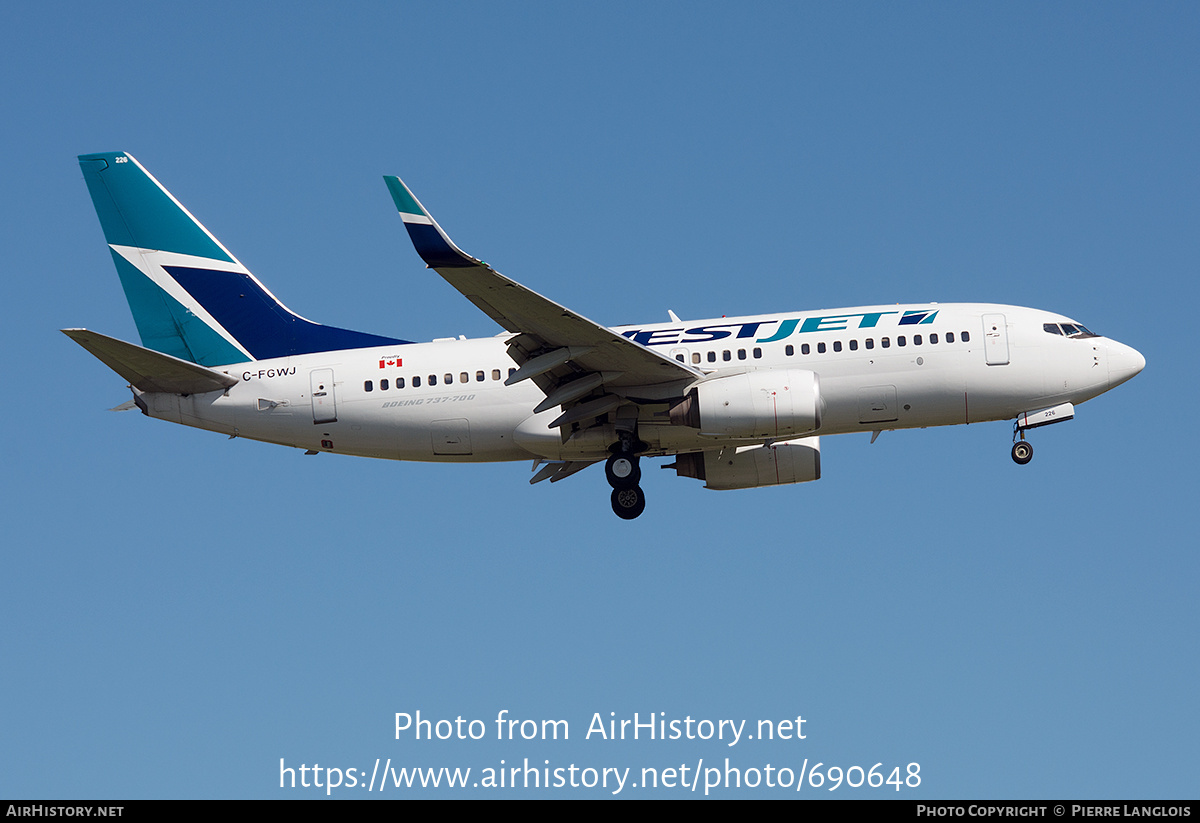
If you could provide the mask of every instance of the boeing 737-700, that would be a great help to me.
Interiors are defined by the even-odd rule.
[[[629,520],[643,513],[640,458],[673,456],[676,475],[700,479],[708,489],[739,489],[814,481],[821,476],[819,436],[994,421],[1014,420],[1012,459],[1023,465],[1033,457],[1026,430],[1071,419],[1076,406],[1136,376],[1146,364],[1140,353],[1057,313],[1013,306],[988,304],[884,305],[686,321],[606,328],[505,277],[457,247],[399,177],[384,178],[407,232],[422,260],[504,329],[497,337],[419,342],[319,325],[289,311],[131,155],[117,151],[78,158],[142,342],[142,347],[80,328],[63,331],[128,382],[136,405],[145,415],[212,431],[318,452],[412,461],[472,462],[533,460],[532,483],[561,480],[603,461],[615,514]]]

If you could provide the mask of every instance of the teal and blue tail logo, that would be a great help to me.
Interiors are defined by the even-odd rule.
[[[150,174],[129,154],[119,152],[81,155],[79,161],[144,347],[206,366],[212,366],[336,350],[402,344],[406,341],[316,324],[289,311],[253,275]]]

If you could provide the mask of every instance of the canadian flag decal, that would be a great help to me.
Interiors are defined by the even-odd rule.
[[[402,367],[402,358],[397,358],[393,359],[379,359],[379,368],[384,369],[391,366],[398,367]]]

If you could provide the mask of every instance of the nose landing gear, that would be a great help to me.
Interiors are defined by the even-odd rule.
[[[1026,465],[1033,459],[1033,446],[1025,440],[1025,434],[1027,430],[1070,420],[1074,418],[1074,406],[1070,403],[1064,403],[1056,406],[1018,414],[1014,424],[1013,439],[1014,443],[1011,453],[1012,459],[1019,465]]]
[[[1027,427],[1022,425],[1022,419],[1020,415],[1014,424],[1013,439],[1014,443],[1011,452],[1011,456],[1014,462],[1019,465],[1023,465],[1027,464],[1032,460],[1033,454],[1033,445],[1025,440],[1025,431]]]
[[[1012,459],[1019,465],[1024,465],[1030,462],[1033,456],[1033,445],[1026,440],[1022,439],[1015,442],[1012,448],[1011,453]]]

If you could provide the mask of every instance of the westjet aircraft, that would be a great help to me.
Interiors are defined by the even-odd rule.
[[[505,331],[492,338],[422,343],[320,325],[290,312],[131,155],[115,151],[78,157],[143,345],[139,346],[83,329],[63,331],[129,383],[136,406],[149,417],[305,450],[401,460],[463,462],[533,460],[532,483],[561,480],[603,461],[615,514],[633,520],[644,510],[640,457],[675,456],[669,467],[718,491],[805,482],[821,476],[819,436],[947,425],[1014,419],[1012,459],[1023,465],[1033,458],[1026,430],[1072,419],[1075,406],[1135,377],[1146,365],[1142,354],[1058,314],[1015,306],[983,304],[888,305],[686,321],[606,328],[512,281],[457,247],[398,177],[383,178],[419,256]]]

